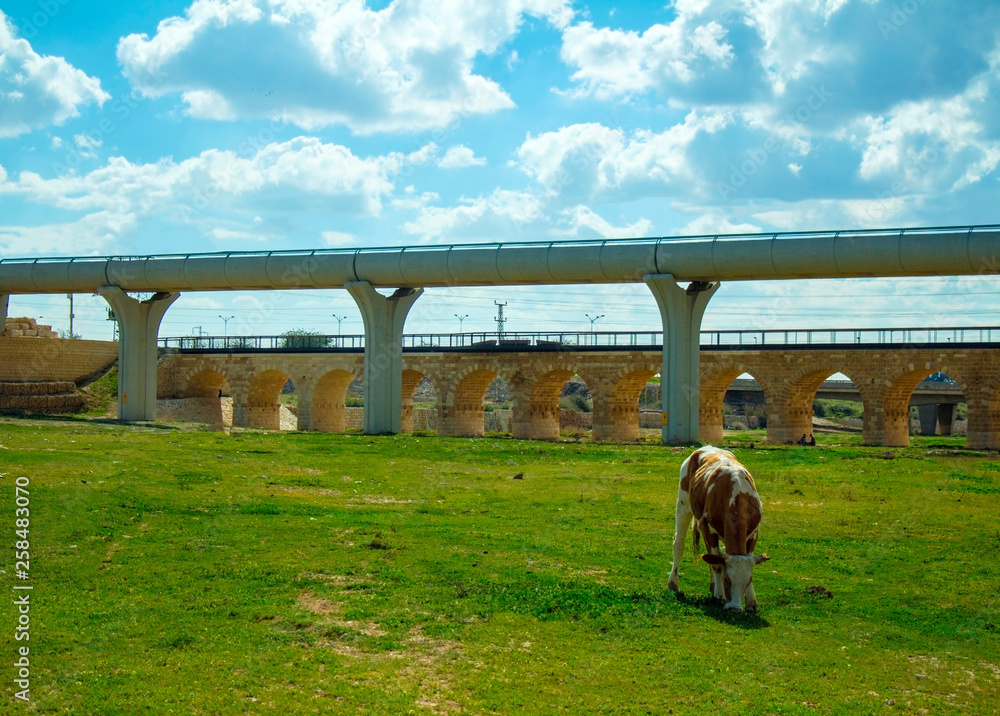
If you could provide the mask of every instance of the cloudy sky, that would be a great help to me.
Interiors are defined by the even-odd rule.
[[[300,249],[773,231],[1000,223],[1000,4],[985,0],[677,0],[671,3],[544,0],[216,0],[87,3],[82,0],[4,0],[0,5],[0,257]],[[706,313],[705,328],[807,328],[824,326],[997,325],[998,280],[971,277],[950,279],[731,283],[722,287]],[[465,331],[494,329],[495,301],[507,302],[508,330],[589,330],[591,326],[606,330],[656,330],[659,313],[644,286],[541,289],[444,289],[427,291],[411,311],[407,332],[457,331],[461,314]],[[345,291],[184,295],[167,313],[160,335],[279,333],[294,328],[333,333],[360,333],[360,315]],[[66,297],[12,297],[10,312],[68,328]],[[76,331],[89,338],[111,337],[102,300],[78,295]]]

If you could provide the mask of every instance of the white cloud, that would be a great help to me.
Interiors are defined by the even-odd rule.
[[[510,97],[496,82],[473,71],[477,57],[495,54],[517,33],[525,15],[543,18],[558,29],[567,25],[573,14],[566,0],[513,0],[472,4],[459,1],[396,0],[380,11],[369,9],[362,0],[326,3],[297,0],[196,0],[181,17],[163,19],[153,37],[137,33],[120,39],[117,56],[129,80],[148,97],[179,93],[192,117],[218,119],[261,117],[279,118],[309,130],[342,123],[358,134],[442,127],[461,116],[490,113],[515,106]]]
[[[345,147],[309,137],[299,137],[288,142],[267,144],[249,158],[232,151],[208,150],[178,163],[169,158],[146,164],[134,164],[122,157],[113,157],[103,166],[85,174],[70,173],[50,180],[25,170],[13,181],[0,168],[0,194],[82,215],[76,222],[29,228],[0,226],[0,248],[9,255],[45,253],[58,246],[63,254],[67,244],[82,252],[108,246],[133,234],[139,226],[154,220],[190,225],[219,240],[249,239],[260,240],[275,235],[274,227],[258,219],[261,206],[274,212],[276,198],[279,211],[294,213],[312,197],[321,197],[324,210],[339,214],[375,216],[381,212],[383,198],[392,193],[394,177],[407,165],[425,159],[426,148],[407,155],[397,153],[360,159]]]
[[[553,231],[553,235],[578,238],[625,238],[640,237],[648,235],[652,227],[652,222],[646,219],[640,219],[636,222],[616,227],[588,207],[581,205],[561,211],[562,220],[560,222],[561,227]]]
[[[708,213],[700,216],[690,222],[676,233],[680,236],[694,236],[751,233],[757,233],[761,231],[760,225],[748,223],[733,223],[727,217],[714,213]]]
[[[400,210],[411,210],[423,208],[429,204],[440,199],[440,195],[435,192],[423,192],[419,196],[415,194],[413,186],[408,186],[405,191],[408,197],[392,199],[390,205],[392,208]]]
[[[93,158],[97,156],[97,151],[103,144],[103,140],[99,137],[95,137],[84,134],[78,134],[74,136],[74,144],[76,145],[79,155],[84,158]]]
[[[75,221],[34,226],[0,225],[0,254],[10,256],[51,255],[63,256],[69,253],[68,247],[72,246],[72,255],[92,255],[105,252],[106,248],[121,236],[138,228],[138,221],[134,214],[109,211],[95,211]]]
[[[655,24],[642,33],[606,28],[596,28],[589,22],[583,22],[564,29],[561,54],[563,61],[576,69],[571,78],[579,85],[573,94],[594,96],[603,99],[625,96],[655,88],[663,83],[688,84],[711,70],[728,69],[735,59],[734,48],[727,40],[728,30],[714,20],[701,23],[690,20],[682,11],[671,24]]]
[[[473,166],[481,166],[487,164],[487,159],[480,157],[476,157],[473,150],[463,145],[457,145],[449,148],[442,159],[439,161],[438,166],[442,168],[461,168]]]
[[[459,205],[451,207],[435,207],[425,206],[421,208],[416,219],[402,224],[405,232],[418,236],[424,241],[431,241],[443,238],[482,239],[495,240],[520,231],[526,226],[541,220],[544,215],[542,199],[529,192],[516,192],[497,189],[490,196],[464,201]]]
[[[866,121],[868,133],[859,173],[866,180],[884,179],[908,190],[933,190],[948,181],[952,184],[946,188],[959,188],[979,181],[1000,164],[1000,144],[991,128],[985,126],[978,108],[1000,89],[1000,84],[994,82],[992,86],[983,79],[970,87],[965,93],[943,100],[931,99],[899,105],[886,117],[869,117]]]
[[[321,231],[321,240],[328,246],[336,247],[348,245],[355,242],[355,236],[349,233],[334,231]]]
[[[724,114],[702,116],[692,112],[682,122],[660,133],[638,131],[628,135],[622,130],[595,124],[576,124],[526,139],[516,152],[521,170],[538,181],[551,197],[562,196],[569,200],[623,198],[633,199],[641,196],[662,195],[669,189],[687,192],[697,189],[698,173],[688,158],[688,149],[699,135],[717,133],[732,120]]]
[[[247,240],[260,241],[265,240],[269,237],[260,235],[244,230],[235,230],[217,226],[210,230],[211,235],[217,239],[224,241],[240,240],[239,241]]]
[[[27,40],[17,38],[15,30],[4,13],[0,10],[0,138],[17,136],[48,125],[62,125],[66,120],[80,115],[80,108],[91,103],[102,104],[111,96],[102,90],[99,80],[88,75],[66,62],[65,58],[38,55]]]

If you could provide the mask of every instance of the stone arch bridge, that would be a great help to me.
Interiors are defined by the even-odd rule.
[[[1000,350],[990,347],[951,346],[885,349],[841,348],[718,350],[702,348],[700,355],[700,388],[694,388],[700,407],[700,440],[719,443],[723,436],[723,401],[727,390],[740,375],[749,374],[760,383],[766,405],[768,442],[789,443],[812,430],[812,401],[825,378],[840,372],[852,380],[863,403],[863,440],[868,445],[902,446],[909,445],[909,408],[912,392],[925,377],[938,372],[945,373],[960,387],[968,407],[967,443],[970,448],[1000,449]],[[489,384],[498,376],[508,383],[513,396],[512,435],[523,438],[556,439],[559,435],[559,397],[564,383],[577,374],[587,383],[593,397],[593,436],[595,440],[626,441],[639,438],[639,396],[647,381],[662,370],[662,351],[654,347],[631,350],[587,349],[428,352],[410,351],[403,353],[402,431],[412,431],[414,390],[422,378],[431,381],[438,395],[437,432],[446,436],[476,436],[484,433],[484,397]],[[287,380],[292,379],[299,397],[299,429],[338,432],[345,431],[345,396],[351,381],[364,375],[364,357],[360,353],[340,352],[172,353],[161,358],[158,370],[159,398],[201,398],[214,404],[224,392],[233,397],[233,425],[276,429],[279,424],[279,395]]]

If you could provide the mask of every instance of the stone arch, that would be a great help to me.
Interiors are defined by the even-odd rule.
[[[228,380],[223,373],[213,368],[203,368],[188,377],[182,390],[182,396],[186,398],[220,398],[226,395],[232,395]]]
[[[416,388],[425,377],[425,373],[419,370],[411,369],[403,369],[402,374],[401,417],[401,433],[413,433],[413,399]]]
[[[656,371],[650,368],[634,368],[620,376],[607,388],[596,382],[588,382],[593,398],[593,440],[634,441],[640,437],[639,420],[639,398],[648,381],[655,375]]]
[[[724,406],[725,396],[729,388],[737,378],[745,373],[752,374],[747,366],[740,364],[734,367],[725,367],[709,372],[703,372],[700,378],[699,413],[699,440],[705,443],[720,444],[724,441]]]
[[[353,373],[342,369],[333,369],[320,376],[314,384],[312,391],[310,416],[311,420],[310,429],[324,432],[339,433],[345,432],[346,426],[346,418],[345,399],[348,388],[355,377]]]
[[[959,385],[967,399],[970,392],[961,373],[953,367],[930,361],[917,368],[911,363],[905,371],[891,380],[883,395],[884,444],[888,446],[903,447],[910,445],[910,403],[913,392],[924,379],[937,372],[945,374]],[[972,406],[970,406],[970,423],[972,419]]]
[[[769,400],[765,390],[765,399],[768,405],[767,441],[778,443],[793,443],[799,440],[803,434],[808,435],[813,432],[813,404],[819,388],[830,376],[840,372],[847,376],[857,388],[858,384],[848,372],[851,368],[839,368],[827,363],[805,367],[788,378],[783,388],[775,393],[774,400]]]
[[[1000,449],[1000,376],[996,376],[987,380],[975,391],[964,389],[968,413],[967,436],[967,447],[974,449],[986,449],[995,450]]]
[[[482,436],[484,432],[484,402],[486,391],[494,379],[498,377],[496,372],[490,368],[478,366],[461,375],[447,394],[439,397],[438,410],[438,431],[440,435],[459,436]]]
[[[520,374],[510,381],[514,395],[514,413],[512,431],[513,437],[520,438],[551,440],[559,439],[560,426],[559,400],[564,384],[577,373],[565,367],[554,367],[532,379],[524,374]]]
[[[223,409],[223,397],[231,398],[232,392],[225,375],[214,368],[203,368],[188,376],[181,390],[181,397],[198,404],[198,420],[202,419],[212,425],[224,425],[231,424],[231,413],[229,421],[226,418],[226,413]]]
[[[246,425],[274,430],[280,430],[280,404],[279,399],[281,392],[289,377],[285,372],[277,369],[267,369],[254,375],[249,384],[246,399]]]

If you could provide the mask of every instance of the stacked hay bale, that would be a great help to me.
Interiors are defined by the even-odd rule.
[[[28,337],[51,338],[59,338],[58,332],[52,330],[51,325],[38,325],[35,319],[28,317],[7,317],[6,320],[3,335],[10,337]]]
[[[18,413],[29,412],[47,414],[70,413],[80,412],[83,408],[87,397],[78,390],[76,384],[71,381],[11,381],[0,383],[0,412],[9,412]],[[7,338],[59,338],[58,332],[52,330],[51,325],[39,325],[34,318],[27,317],[6,317],[3,336]]]
[[[73,413],[82,410],[86,399],[84,394],[78,391],[75,383],[68,381],[54,381],[50,382],[0,382],[0,411],[14,412],[55,413]]]

